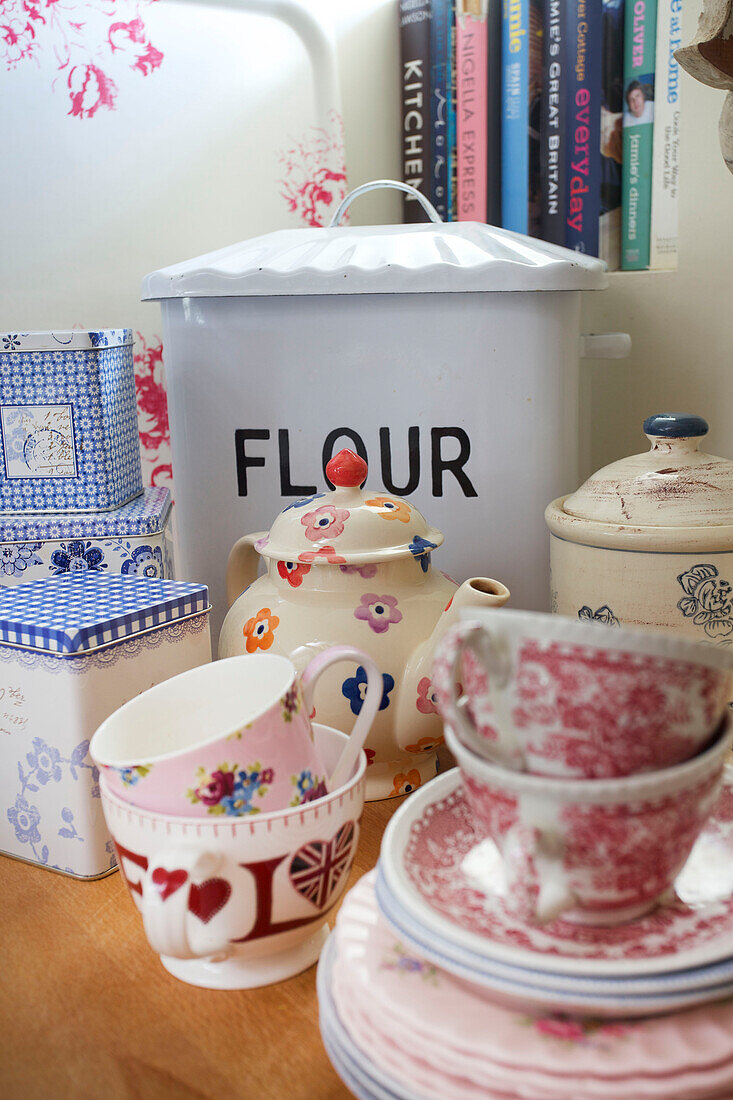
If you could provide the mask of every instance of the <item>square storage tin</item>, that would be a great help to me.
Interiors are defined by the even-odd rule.
[[[0,334],[0,512],[74,512],[101,511],[117,508],[143,492],[137,421],[131,329],[108,330]]]
[[[0,586],[7,587],[49,577],[82,571],[170,579],[175,577],[174,567],[170,492],[164,487],[154,487],[118,509],[97,513],[23,514],[0,515]]]
[[[115,861],[99,798],[99,775],[88,754],[89,740],[101,722],[125,702],[153,685],[211,660],[208,591],[205,585],[86,572],[37,581],[0,591],[0,852],[81,878],[98,878],[114,869]]]

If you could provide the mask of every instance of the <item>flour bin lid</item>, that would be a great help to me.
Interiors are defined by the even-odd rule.
[[[353,191],[337,210],[330,226],[276,231],[148,274],[143,281],[142,299],[291,295],[587,290],[602,289],[607,285],[606,265],[598,259],[510,231],[475,222],[443,223],[428,201],[415,192],[432,219],[429,223],[370,226],[344,226],[337,223],[351,200],[364,191],[381,185],[414,191],[406,185],[390,181],[376,181]]]

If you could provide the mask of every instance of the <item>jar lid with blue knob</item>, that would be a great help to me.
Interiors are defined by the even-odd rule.
[[[659,529],[658,536],[665,540],[664,529],[719,528],[733,525],[733,460],[712,455],[700,448],[709,425],[701,416],[685,413],[669,412],[651,415],[643,421],[643,430],[651,444],[649,450],[614,462],[593,474],[578,490],[559,502],[561,512],[570,520],[613,525],[617,535],[625,541],[630,528]]]

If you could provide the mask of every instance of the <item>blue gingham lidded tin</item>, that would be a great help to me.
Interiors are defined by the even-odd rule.
[[[145,489],[141,496],[115,510],[97,513],[13,514],[0,515],[0,588],[23,584],[46,577],[81,572],[119,574],[171,580],[175,577],[170,493],[164,486]]]
[[[86,571],[52,578],[0,591],[0,852],[82,878],[95,878],[115,868],[114,852],[101,809],[98,772],[89,755],[89,741],[96,728],[119,706],[154,685],[211,660],[208,591],[204,585]]]
[[[40,513],[102,511],[116,508],[142,493],[131,329],[110,329],[93,331],[0,333],[0,512]]]

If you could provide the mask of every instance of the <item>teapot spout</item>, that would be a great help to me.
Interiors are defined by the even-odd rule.
[[[404,742],[416,740],[410,734],[414,727],[416,701],[425,723],[433,727],[429,732],[433,736],[422,739],[426,742],[442,743],[442,725],[434,705],[431,681],[433,657],[437,646],[444,633],[458,620],[461,610],[468,607],[501,607],[510,599],[509,589],[501,582],[490,578],[474,577],[467,580],[457,588],[453,596],[438,620],[431,634],[413,653],[406,667],[405,677],[399,700],[396,727],[400,748],[410,750],[410,746]],[[428,714],[431,706],[433,714]]]

